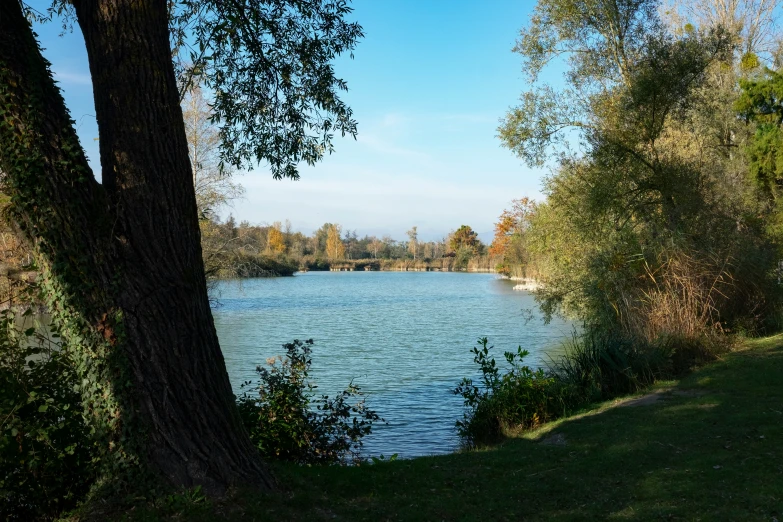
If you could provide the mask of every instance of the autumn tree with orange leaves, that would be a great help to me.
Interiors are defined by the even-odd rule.
[[[495,225],[495,235],[488,254],[502,258],[495,269],[500,273],[510,276],[514,267],[519,267],[528,263],[528,257],[524,239],[525,233],[529,229],[531,219],[536,211],[536,202],[528,197],[512,200],[511,209],[504,209]]]

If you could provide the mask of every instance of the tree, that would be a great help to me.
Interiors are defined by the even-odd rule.
[[[296,232],[291,234],[289,239],[290,245],[288,249],[294,259],[298,259],[307,254],[312,252],[309,248],[310,240],[302,232]]]
[[[283,233],[282,232],[282,226],[280,222],[275,222],[269,229],[267,235],[267,249],[271,252],[277,254],[281,254],[285,252],[286,247]]]
[[[606,99],[605,95],[619,84],[629,84],[631,67],[645,51],[645,35],[659,25],[657,14],[658,0],[638,0],[618,2],[614,0],[541,0],[536,5],[529,25],[522,29],[513,51],[519,53],[532,88],[524,92],[520,98],[521,104],[509,110],[498,129],[501,142],[530,165],[543,166],[551,149],[567,146],[567,129],[588,133],[601,124],[600,118],[596,119],[596,103]],[[552,61],[561,57],[566,59],[570,67],[565,75],[565,87],[560,89],[538,84],[539,74]]]
[[[395,245],[395,241],[389,234],[382,236],[381,241],[383,245],[384,255],[387,258],[393,258],[392,251]]]
[[[346,230],[344,239],[343,244],[348,259],[353,259],[361,254],[360,249],[359,242],[357,236],[356,230],[351,231],[350,229]]]
[[[312,242],[313,240],[313,250],[316,255],[326,255],[327,239],[330,231],[334,225],[330,223],[325,223],[313,233]]]
[[[337,260],[345,259],[345,248],[340,236],[340,229],[339,225],[331,225],[327,234],[325,251],[328,259],[332,261]]]
[[[526,197],[512,201],[511,210],[504,209],[495,225],[494,229],[495,235],[489,249],[489,255],[504,257],[508,251],[514,237],[523,234],[530,225],[529,221],[535,210],[535,202]]]
[[[738,50],[742,56],[761,54],[774,57],[779,51],[779,34],[777,30],[777,22],[781,0],[668,0],[662,7],[667,21],[677,30],[696,28],[706,29],[722,27],[731,32],[736,40]]]
[[[241,426],[209,308],[200,244],[195,189],[180,101],[182,93],[200,80],[215,94],[214,118],[221,123],[221,160],[237,167],[260,161],[268,162],[275,177],[297,177],[296,163],[317,161],[331,146],[332,131],[355,133],[355,124],[337,92],[346,88],[327,63],[335,56],[354,47],[362,28],[343,19],[350,10],[344,2],[277,2],[273,5],[248,1],[80,0],[55,3],[55,10],[71,12],[85,37],[100,135],[101,184],[93,176],[60,93],[19,2],[0,2],[0,164],[11,200],[10,213],[34,247],[50,311],[63,336],[64,347],[76,360],[87,417],[93,425],[106,483],[148,476],[177,487],[203,486],[209,493],[220,493],[233,483],[270,487],[274,484]],[[179,86],[172,61],[172,39],[177,58],[192,44],[191,66],[179,66]]]
[[[244,188],[232,180],[232,172],[228,169],[220,169],[220,141],[219,128],[211,121],[212,111],[201,87],[196,85],[188,91],[182,103],[184,120],[190,161],[192,167],[197,207],[200,219],[215,219],[218,210],[243,194]]]
[[[500,257],[500,262],[495,266],[496,271],[507,276],[516,275],[530,276],[528,268],[530,261],[527,242],[527,234],[531,226],[531,222],[537,210],[536,202],[526,197],[512,201],[511,209],[504,209],[495,225],[495,235],[488,251],[491,256]]]
[[[765,218],[768,232],[780,247],[783,243],[783,186],[783,76],[779,73],[766,69],[753,78],[740,79],[741,94],[735,103],[735,108],[747,123],[752,124],[755,131],[753,136],[746,145],[749,178],[756,187],[756,191],[762,203],[762,214]]]
[[[734,68],[733,35],[720,28],[670,33],[658,19],[652,2],[572,2],[568,0],[542,0],[536,9],[537,14],[518,47],[526,62],[537,64],[563,50],[570,54],[567,75],[573,93],[581,93],[576,111],[562,98],[545,99],[534,93],[522,97],[542,102],[525,114],[513,108],[500,132],[505,144],[530,163],[540,160],[553,143],[551,137],[569,125],[581,130],[581,155],[562,146],[557,169],[546,185],[547,203],[539,206],[530,227],[528,243],[545,277],[537,297],[547,315],[557,311],[583,319],[587,325],[652,341],[665,335],[711,335],[735,321],[755,321],[746,311],[771,310],[766,276],[770,267],[770,247],[759,230],[752,206],[740,201],[745,189],[739,185],[740,198],[729,194],[734,168],[729,146],[737,145],[726,137],[712,111],[715,90],[710,82],[726,79],[713,71]],[[611,16],[594,16],[616,6],[624,23],[618,26]],[[617,33],[617,27],[636,29]]]
[[[182,105],[190,161],[192,169],[201,236],[202,255],[208,279],[212,279],[227,268],[224,264],[226,251],[230,244],[230,240],[219,236],[219,228],[216,224],[219,209],[244,194],[244,188],[232,179],[233,172],[229,169],[220,169],[220,142],[219,129],[211,121],[212,114],[208,101],[201,88],[196,84],[185,96]]]
[[[408,251],[413,255],[413,259],[416,260],[417,248],[418,243],[417,238],[417,227],[415,226],[406,233],[409,239],[408,244]]]
[[[551,145],[565,145],[564,129],[571,127],[581,130],[587,153],[600,160],[594,163],[595,183],[586,185],[595,196],[595,201],[614,206],[620,224],[638,209],[650,217],[664,216],[669,231],[682,224],[682,212],[696,212],[700,174],[679,157],[658,154],[666,140],[671,119],[680,114],[694,98],[695,89],[704,83],[709,68],[713,63],[730,60],[731,38],[725,31],[692,32],[676,38],[666,32],[657,15],[656,2],[649,0],[626,2],[595,0],[586,3],[569,0],[540,0],[529,28],[524,30],[515,50],[522,54],[524,63],[531,67],[533,79],[553,57],[566,53],[571,66],[566,76],[570,87],[562,92],[529,90],[523,94],[524,106],[511,109],[499,132],[502,143],[531,165],[540,164]],[[560,158],[563,165],[583,165],[566,151]],[[576,105],[569,104],[565,98],[580,100]],[[611,197],[612,192],[634,197]]]
[[[480,243],[478,239],[477,233],[472,230],[472,228],[466,225],[461,225],[452,235],[449,244],[450,248],[454,251],[459,251],[463,249],[469,249],[473,255],[477,254],[480,247]]]
[[[374,235],[370,240],[369,247],[372,251],[374,260],[378,258],[378,251],[384,248],[384,243],[376,237]]]

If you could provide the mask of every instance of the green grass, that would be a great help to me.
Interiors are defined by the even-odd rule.
[[[399,461],[359,467],[273,467],[281,485],[281,492],[269,494],[241,492],[224,501],[177,497],[158,502],[158,506],[138,506],[125,516],[133,520],[157,520],[171,518],[189,520],[626,520],[783,520],[783,335],[747,342],[739,349],[680,381],[661,384],[662,399],[648,405],[619,407],[628,400],[605,402],[589,412],[552,423],[535,432],[522,434],[488,450]],[[565,445],[541,443],[556,434]]]

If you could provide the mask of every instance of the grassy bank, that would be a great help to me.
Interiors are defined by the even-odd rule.
[[[637,401],[627,399],[600,404],[590,411],[546,425],[535,432],[522,434],[490,450],[384,463],[355,468],[274,466],[283,492],[266,495],[241,493],[225,503],[211,503],[193,492],[158,502],[158,506],[135,507],[127,517],[134,520],[155,520],[178,517],[190,520],[258,520],[267,519],[318,520],[547,520],[602,519],[771,520],[783,518],[783,335],[747,342],[737,350],[679,382],[663,383],[656,394]]]

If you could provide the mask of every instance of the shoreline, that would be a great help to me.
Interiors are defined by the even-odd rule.
[[[517,281],[521,281],[512,288],[518,291],[523,291],[534,292],[540,289],[542,285],[538,280],[531,278],[517,278],[511,280]]]
[[[174,515],[181,519],[233,520],[235,513],[251,513],[258,519],[310,520],[323,518],[323,512],[336,519],[477,520],[496,518],[545,520],[623,518],[653,520],[669,515],[681,519],[726,520],[770,520],[780,509],[780,468],[773,457],[781,453],[780,402],[782,398],[778,376],[783,369],[783,335],[743,341],[740,348],[676,381],[663,382],[634,394],[593,404],[570,415],[528,431],[514,432],[488,451],[469,451],[407,459],[385,458],[366,466],[306,466],[275,462],[274,469],[286,494],[241,492],[231,499],[236,511],[225,512],[223,507],[188,503],[177,504]],[[130,511],[127,505],[109,506],[108,515],[131,513],[129,520],[148,520],[151,515],[172,517],[171,509],[149,501],[135,502]]]
[[[537,279],[528,277],[516,276],[500,276],[511,281],[519,282],[512,289],[519,291],[523,291],[534,292],[542,288],[542,283]]]
[[[480,273],[496,273],[495,269],[469,268],[457,268],[427,267],[393,267],[389,268],[385,267],[375,268],[370,268],[366,267],[362,268],[335,267],[328,270],[300,270],[300,272],[315,271],[323,271],[338,272],[349,271],[400,272],[457,272]]]

